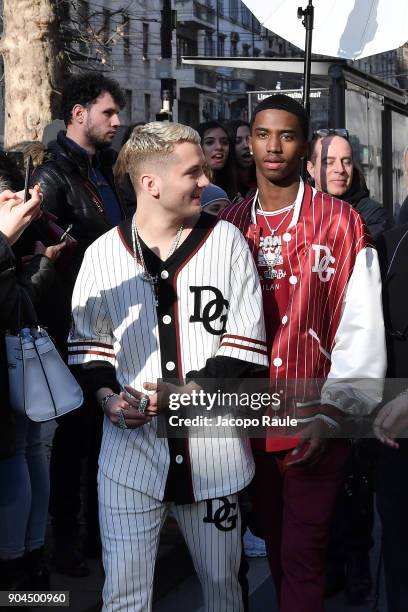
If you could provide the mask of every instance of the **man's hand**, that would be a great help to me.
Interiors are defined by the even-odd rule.
[[[3,191],[0,195],[0,230],[6,237],[11,245],[15,243],[29,224],[41,215],[42,194],[39,186],[35,185],[33,189],[30,189],[31,198],[26,202],[23,201],[24,197],[24,191],[14,193],[9,190]]]
[[[403,433],[408,431],[408,393],[403,393],[382,407],[377,416],[374,422],[373,428],[375,436],[384,444],[395,449],[399,449],[399,444],[394,440]]]
[[[178,386],[171,383],[165,382],[151,383],[147,382],[142,386],[148,391],[153,391],[154,393],[149,396],[150,401],[149,405],[158,411],[162,411],[167,409],[169,402],[170,395],[175,394],[179,395],[184,394],[190,394],[194,390],[198,392],[201,390],[201,387],[191,380],[190,382],[182,386]],[[128,389],[126,385],[124,389]]]
[[[67,244],[68,243],[64,241],[60,243],[50,246],[46,247],[42,242],[36,240],[35,245],[34,255],[44,255],[52,261],[56,261]]]
[[[129,385],[125,385],[125,391],[118,394],[114,394],[105,402],[104,411],[106,415],[112,423],[119,427],[121,426],[121,410],[127,428],[133,429],[144,425],[151,422],[152,418],[157,416],[160,409],[167,408],[170,394],[175,393],[189,393],[194,389],[199,390],[200,388],[196,383],[191,382],[184,386],[177,386],[173,384],[165,382],[157,383],[144,383],[143,387],[147,390],[154,393],[150,395],[137,391]],[[105,388],[101,388],[96,395],[97,401],[101,402],[103,398],[112,393],[111,389]],[[143,398],[148,399],[148,404],[144,413],[139,412],[140,402]]]
[[[307,465],[311,465],[317,462],[324,451],[326,447],[327,441],[333,434],[333,429],[321,418],[315,417],[311,423],[304,429],[300,433],[301,439],[298,444],[292,452],[288,454],[285,463],[287,467]]]
[[[157,416],[157,408],[153,406],[149,403],[143,415],[139,410],[140,400],[147,395],[137,391],[131,387],[126,385],[126,392],[122,392],[118,395],[113,395],[105,404],[104,410],[106,415],[114,425],[120,426],[120,411],[122,411],[127,428],[134,429],[151,422],[152,417]],[[103,396],[98,392],[100,402]]]

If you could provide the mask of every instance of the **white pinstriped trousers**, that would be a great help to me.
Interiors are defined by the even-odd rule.
[[[243,612],[242,592],[238,577],[241,558],[241,519],[237,494],[214,500],[209,504],[205,501],[180,506],[161,502],[139,492],[114,482],[106,477],[99,471],[98,479],[100,523],[103,551],[103,563],[106,577],[103,592],[103,612],[150,612],[152,605],[152,592],[155,561],[158,547],[160,532],[170,507],[190,551],[202,587],[206,612]],[[218,526],[216,521],[207,521],[210,516],[218,518]]]

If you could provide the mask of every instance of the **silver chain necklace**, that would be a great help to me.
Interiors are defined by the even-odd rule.
[[[283,263],[281,242],[281,238],[275,235],[276,234],[295,206],[295,202],[291,205],[284,216],[281,220],[276,228],[271,228],[266,214],[262,207],[260,199],[258,194],[257,200],[258,206],[263,215],[270,233],[270,236],[260,238],[260,248],[262,249],[265,261],[268,268],[268,277],[272,279],[274,276],[274,272],[275,266]]]
[[[157,290],[158,274],[152,275],[148,270],[144,259],[136,224],[135,214],[132,221],[132,234],[133,252],[136,268],[138,263],[137,256],[138,255],[144,269],[142,276],[142,280],[151,284],[153,288],[154,296],[154,301],[156,308],[158,305],[158,294]],[[167,261],[174,253],[178,246],[184,228],[184,224],[182,224],[177,232],[169,251],[164,261]]]

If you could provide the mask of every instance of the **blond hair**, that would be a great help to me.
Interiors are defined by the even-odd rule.
[[[201,141],[199,134],[192,128],[183,124],[166,122],[156,122],[158,121],[136,126],[133,130],[129,138],[120,151],[115,167],[115,174],[119,179],[128,174],[135,185],[135,178],[141,171],[145,164],[154,161],[158,166],[172,155],[174,151],[175,145],[186,142],[199,145]]]

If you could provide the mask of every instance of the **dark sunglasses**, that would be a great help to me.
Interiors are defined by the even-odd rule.
[[[347,129],[343,128],[326,128],[328,129],[323,128],[315,131],[314,130],[313,137],[317,136],[318,137],[326,137],[332,135],[336,135],[344,138],[349,141],[349,133]]]

